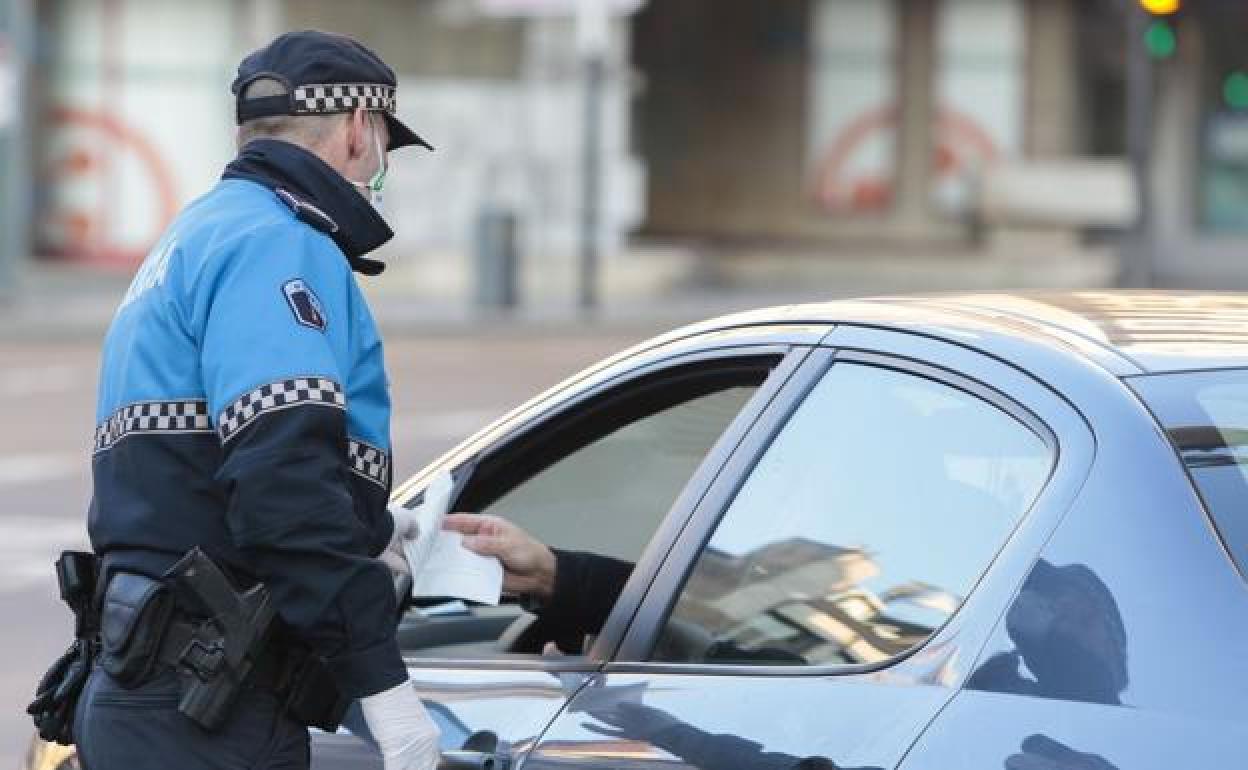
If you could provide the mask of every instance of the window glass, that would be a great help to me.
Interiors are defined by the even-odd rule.
[[[841,363],[834,366],[793,415],[752,472],[700,556],[659,640],[653,658],[667,661],[781,664],[861,664],[884,661],[922,642],[954,613],[1042,488],[1054,459],[1049,446],[1028,428],[998,408],[959,389],[924,378],[873,366]]]
[[[1151,376],[1132,379],[1132,384],[1161,420],[1196,484],[1227,546],[1243,570],[1248,571],[1248,516],[1244,513],[1248,495],[1248,370],[1239,369]]]
[[[482,511],[513,521],[548,545],[569,550],[587,551],[635,562],[679,493],[717,439],[753,393],[757,386],[733,386],[694,398],[622,426],[564,458],[515,487]]]
[[[610,579],[601,580],[594,601],[584,602],[564,596],[547,608],[535,608],[536,618],[523,614],[519,602],[532,597],[508,597],[498,606],[476,606],[457,601],[424,604],[407,613],[397,632],[404,651],[415,656],[457,659],[540,653],[547,641],[557,641],[565,653],[578,654],[586,650],[586,640],[597,634],[630,572],[679,494],[717,440],[762,383],[779,357],[761,357],[742,365],[680,367],[614,388],[578,409],[551,418],[512,441],[496,446],[489,460],[474,470],[456,504],[456,509],[495,515],[513,522],[538,541],[558,551],[584,551],[594,565],[611,567]]]

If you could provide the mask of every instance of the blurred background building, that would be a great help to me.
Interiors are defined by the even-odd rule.
[[[572,303],[589,226],[607,297],[659,297],[686,286],[832,289],[845,263],[903,272],[954,266],[944,284],[1008,282],[1096,285],[1118,280],[1117,245],[1135,223],[1140,197],[1127,155],[1129,61],[1137,49],[1151,51],[1148,118],[1150,281],[1166,285],[1248,285],[1240,254],[1248,243],[1248,74],[1248,5],[1234,0],[1190,0],[1137,40],[1128,17],[1144,12],[1134,0],[580,0],[178,0],[3,0],[0,13],[0,134],[7,134],[6,210],[25,213],[8,226],[9,250],[38,265],[95,265],[130,272],[180,206],[210,186],[233,153],[232,101],[226,87],[239,57],[286,29],[312,27],[352,34],[379,52],[400,74],[400,112],[439,148],[433,154],[398,153],[386,204],[398,237],[385,249],[392,265],[386,292],[466,303],[494,295],[479,266],[500,251],[518,257],[517,292],[528,303]],[[586,153],[586,46],[574,17],[589,2],[606,14],[599,130]],[[586,221],[587,167],[601,196]]]

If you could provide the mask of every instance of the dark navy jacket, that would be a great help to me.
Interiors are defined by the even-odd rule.
[[[397,685],[407,677],[395,640],[395,600],[389,571],[375,557],[386,546],[394,525],[386,508],[391,482],[388,386],[378,331],[343,251],[329,235],[303,222],[271,188],[245,178],[227,178],[184,210],[141,266],[113,321],[104,344],[93,459],[94,491],[89,520],[92,543],[110,569],[131,569],[158,576],[192,546],[199,546],[243,581],[262,580],[272,589],[280,615],[304,641],[325,656],[343,692],[355,698]],[[334,172],[309,156],[298,159],[327,180]]]

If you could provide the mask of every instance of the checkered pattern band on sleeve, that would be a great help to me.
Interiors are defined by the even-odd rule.
[[[106,451],[128,436],[138,434],[165,433],[212,433],[206,400],[192,400],[138,402],[121,407],[96,427],[94,439],[93,454]]]
[[[348,448],[348,456],[352,471],[361,476],[385,488],[389,486],[390,472],[390,458],[388,453],[381,449],[363,442],[351,439]]]
[[[296,87],[293,94],[293,105],[295,114],[327,114],[347,112],[357,108],[382,111],[394,114],[397,108],[396,91],[394,87],[382,84],[356,83],[358,84],[313,84]]]
[[[242,396],[224,409],[218,417],[217,430],[223,444],[227,442],[262,414],[292,407],[305,405],[326,406],[345,409],[346,403],[342,385],[328,378],[320,377],[298,377],[266,384]]]

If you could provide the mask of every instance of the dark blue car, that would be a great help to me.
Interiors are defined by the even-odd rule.
[[[661,337],[595,366],[526,404],[446,455],[397,491],[396,500],[410,502],[437,471],[452,469],[463,486],[455,509],[503,515],[559,550],[598,554],[635,567],[607,596],[583,597],[611,609],[562,655],[541,654],[552,633],[547,618],[512,603],[486,608],[445,601],[411,609],[400,627],[413,678],[442,729],[448,767],[549,768],[1161,770],[1248,767],[1248,585],[1248,295],[1082,292],[899,298],[786,307],[718,319]],[[313,736],[316,767],[381,767],[367,742],[346,730]]]

